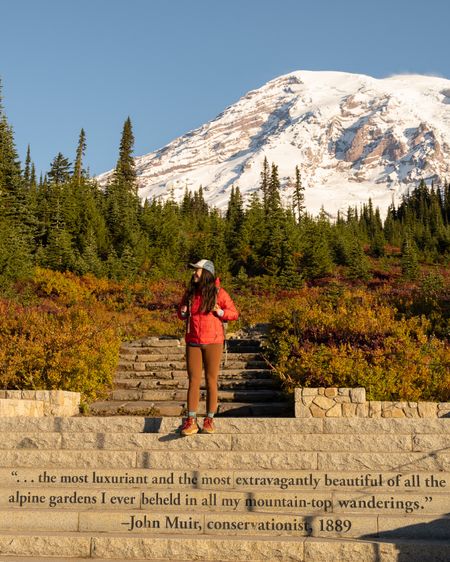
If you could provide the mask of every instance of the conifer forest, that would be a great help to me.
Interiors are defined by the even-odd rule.
[[[56,154],[46,173],[37,176],[30,146],[23,161],[16,151],[13,129],[0,102],[0,380],[3,388],[62,388],[81,391],[87,402],[101,396],[110,386],[121,340],[148,335],[182,335],[183,327],[175,317],[175,308],[190,274],[186,264],[205,258],[213,260],[223,284],[232,295],[242,313],[235,329],[264,321],[271,324],[267,354],[289,391],[296,386],[365,386],[371,399],[450,400],[449,310],[450,206],[450,182],[438,185],[414,184],[398,205],[392,204],[383,218],[371,201],[330,218],[324,208],[318,217],[308,214],[298,163],[292,162],[292,199],[287,203],[282,198],[276,162],[263,161],[259,183],[248,201],[244,201],[238,186],[232,187],[226,211],[207,205],[202,188],[195,192],[187,191],[180,202],[171,193],[166,200],[140,200],[133,157],[134,136],[129,117],[123,127],[114,174],[105,187],[90,176],[85,160],[89,137],[82,128],[73,155]]]

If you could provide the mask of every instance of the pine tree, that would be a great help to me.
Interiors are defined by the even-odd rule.
[[[51,167],[48,173],[48,177],[51,183],[59,186],[69,181],[71,173],[70,171],[71,167],[71,164],[67,158],[60,152],[59,152],[51,163]]]
[[[119,151],[119,156],[113,178],[107,186],[105,191],[106,203],[106,219],[114,248],[120,257],[124,250],[128,246],[134,257],[139,250],[134,245],[141,235],[140,222],[142,209],[137,192],[136,172],[132,152],[134,140],[130,118],[125,121],[122,133]]]
[[[28,145],[25,163],[24,174],[24,184],[26,189],[30,189],[31,187],[31,168],[32,164],[31,160],[30,145]]]
[[[232,261],[231,270],[235,275],[242,267],[245,267],[248,254],[248,233],[245,227],[245,213],[243,207],[243,200],[239,188],[233,186],[230,197],[226,213],[225,239],[228,253]]]
[[[417,278],[419,271],[419,265],[417,252],[416,247],[413,241],[410,233],[407,233],[403,241],[401,251],[401,266],[402,274],[406,279],[413,280]]]
[[[132,154],[134,145],[134,137],[130,117],[128,117],[125,122],[123,127],[119,151],[119,156],[115,171],[115,181],[127,187],[125,188],[135,195],[137,192],[137,188],[135,164]]]
[[[261,173],[261,177],[260,188],[262,195],[262,201],[264,210],[267,211],[268,197],[269,186],[270,178],[270,171],[268,161],[266,156],[263,162],[263,168]]]
[[[348,276],[352,279],[358,279],[367,280],[369,277],[369,263],[367,258],[363,250],[362,246],[360,242],[357,238],[354,238],[351,245],[348,258]]]
[[[302,184],[300,175],[300,171],[298,166],[296,166],[295,171],[295,181],[294,188],[293,203],[294,211],[296,215],[298,223],[300,222],[304,215],[305,211],[305,205],[304,188]]]
[[[328,235],[329,225],[326,220],[321,219],[316,222],[311,221],[305,226],[303,242],[304,246],[303,254],[301,258],[301,266],[304,276],[309,279],[319,278],[327,275],[331,273],[333,269],[333,265],[330,248],[328,240]]]
[[[83,172],[83,158],[85,154],[86,148],[86,136],[83,127],[80,132],[75,161],[73,173],[73,176],[77,185],[80,185]]]

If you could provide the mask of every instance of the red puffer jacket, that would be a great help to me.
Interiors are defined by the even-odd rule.
[[[231,298],[224,289],[219,287],[217,297],[217,303],[224,313],[220,318],[216,312],[200,312],[201,304],[201,295],[196,293],[193,299],[185,339],[186,343],[207,344],[224,342],[224,335],[223,322],[236,320],[239,315]],[[183,320],[186,320],[186,316],[181,313],[182,306],[186,304],[185,296],[178,308],[178,317]]]

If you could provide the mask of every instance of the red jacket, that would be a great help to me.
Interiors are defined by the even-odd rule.
[[[239,315],[231,298],[224,289],[219,287],[217,297],[217,303],[224,313],[220,318],[216,312],[200,312],[201,304],[201,295],[196,293],[192,301],[190,313],[185,339],[186,343],[208,344],[224,342],[224,331],[223,322],[236,320]],[[181,313],[182,306],[187,304],[185,296],[178,307],[178,318],[185,320],[187,317]]]

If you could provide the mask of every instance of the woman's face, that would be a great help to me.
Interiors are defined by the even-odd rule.
[[[197,283],[198,283],[201,277],[202,273],[202,268],[197,268],[199,269],[196,269],[193,275],[194,282]]]

